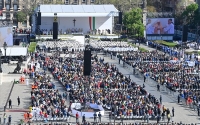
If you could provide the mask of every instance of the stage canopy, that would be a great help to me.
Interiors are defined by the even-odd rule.
[[[113,30],[114,24],[114,17],[117,16],[119,11],[116,9],[114,5],[40,5],[39,8],[40,8],[41,16],[41,23],[40,28],[42,32],[42,35],[46,35],[52,34],[51,32],[53,28],[54,14],[55,13],[57,13],[58,20],[57,18],[59,33],[58,31],[59,36],[61,34],[70,34],[74,33],[93,34],[111,34]],[[32,21],[33,21],[32,29],[38,30],[37,29],[37,16],[33,15]]]
[[[114,5],[40,5],[40,10],[42,18],[43,17],[54,17],[54,13],[57,13],[57,17],[84,17],[93,16],[97,17],[114,16],[118,16],[118,11],[115,7]]]

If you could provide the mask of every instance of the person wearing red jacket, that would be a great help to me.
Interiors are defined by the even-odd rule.
[[[80,122],[79,121],[79,115],[77,111],[76,116],[76,123]]]

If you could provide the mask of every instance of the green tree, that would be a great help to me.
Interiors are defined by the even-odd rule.
[[[196,22],[195,19],[197,18],[195,18],[197,15],[196,11],[198,10],[198,4],[190,4],[190,5],[186,7],[186,8],[181,15],[184,22],[182,23],[187,24],[191,24],[192,22]]]
[[[27,20],[27,16],[26,13],[22,12],[24,11],[19,11],[17,14],[17,18],[18,22],[25,22]]]
[[[124,25],[126,26],[129,31],[135,35],[137,34],[138,36],[142,37],[144,34],[144,30],[145,30],[144,26],[142,22],[142,10],[139,8],[134,8],[124,14],[123,21]]]

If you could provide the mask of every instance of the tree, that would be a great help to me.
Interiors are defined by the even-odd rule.
[[[142,10],[139,8],[134,8],[124,14],[123,21],[123,23],[131,33],[134,33],[141,37],[144,35],[144,30],[145,30],[144,26],[142,22]]]
[[[156,8],[153,6],[147,6],[147,11],[150,12],[156,12]]]
[[[199,14],[195,11],[198,11],[198,4],[190,4],[190,5],[186,7],[186,8],[181,15],[182,18],[184,22],[183,23],[187,24],[191,24],[192,22],[196,22],[195,19],[199,19],[195,17],[199,15],[196,14]]]
[[[112,4],[119,10],[123,12],[124,12],[128,11],[133,8],[138,7],[141,5],[143,0],[95,0],[95,4]]]
[[[18,22],[25,22],[27,20],[27,16],[24,12],[20,11],[17,13],[17,18]]]

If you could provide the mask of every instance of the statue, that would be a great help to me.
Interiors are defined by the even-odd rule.
[[[24,59],[23,60],[23,56],[20,56],[18,60],[18,63],[23,63]]]
[[[16,69],[15,67],[13,74],[14,73],[19,73],[20,69],[21,71],[21,66],[23,62],[23,57],[21,55],[18,61]]]
[[[17,64],[17,67],[15,68],[13,73],[19,73],[19,72],[21,69],[21,63],[19,61]]]

